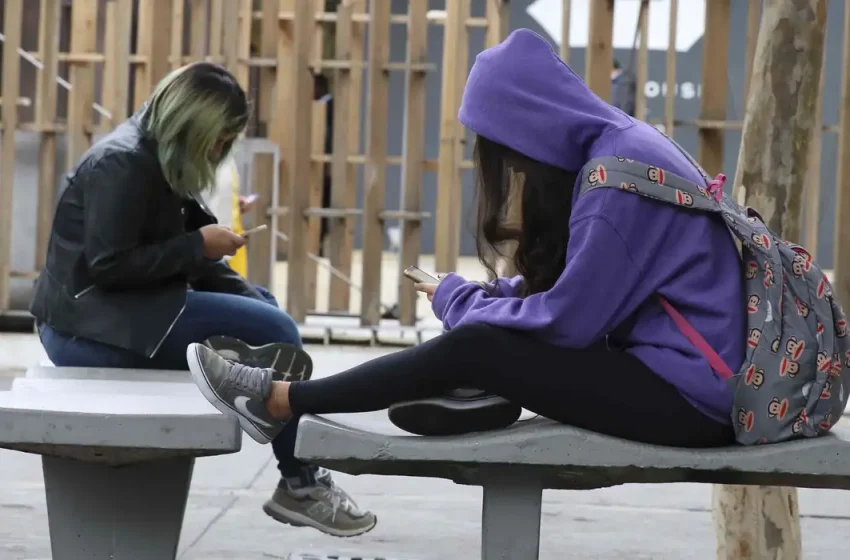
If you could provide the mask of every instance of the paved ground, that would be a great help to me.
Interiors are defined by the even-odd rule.
[[[340,541],[307,529],[295,529],[276,524],[259,509],[277,482],[268,448],[257,445],[246,437],[243,451],[235,455],[198,460],[181,547],[180,560],[249,560],[284,559],[294,551],[403,560],[466,560],[478,557],[479,539],[480,490],[438,480],[337,475],[337,479],[365,507],[373,509],[380,519],[376,530],[362,537]],[[702,560],[713,557],[714,546],[709,486],[685,484],[664,486],[630,486],[586,492],[545,492],[541,559]],[[46,511],[38,457],[0,450],[0,560],[44,560],[50,558]],[[850,505],[841,492],[801,490],[805,559],[844,558],[850,526]],[[0,335],[0,391],[9,386],[11,373],[41,359],[41,350],[34,335]],[[329,374],[379,354],[379,350],[312,347],[317,374]],[[352,415],[347,420],[366,426],[387,425],[384,413]]]

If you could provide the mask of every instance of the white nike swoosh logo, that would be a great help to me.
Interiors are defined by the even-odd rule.
[[[234,401],[234,405],[238,412],[253,422],[267,428],[272,428],[272,426],[265,421],[259,418],[249,411],[246,404],[250,399],[243,395],[235,398]]]

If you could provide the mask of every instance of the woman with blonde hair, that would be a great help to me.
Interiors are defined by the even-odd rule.
[[[249,107],[246,95],[232,75],[219,65],[203,62],[177,69],[161,81],[142,109],[89,149],[67,177],[54,217],[46,265],[37,282],[31,307],[45,351],[56,366],[187,370],[186,349],[190,343],[204,343],[225,355],[275,371],[276,380],[308,380],[313,366],[308,358],[279,364],[276,357],[294,354],[286,348],[302,346],[296,323],[278,307],[271,293],[247,282],[223,261],[247,243],[245,238],[218,224],[201,195],[215,183],[216,171],[248,123]],[[272,443],[282,476],[274,495],[264,506],[265,512],[282,523],[313,527],[336,536],[353,536],[373,529],[376,516],[358,509],[345,492],[334,484],[328,473],[294,459],[294,430],[282,432]]]

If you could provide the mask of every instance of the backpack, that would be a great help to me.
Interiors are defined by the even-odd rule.
[[[732,419],[737,441],[745,445],[780,442],[805,437],[815,437],[826,433],[842,417],[849,395],[850,342],[846,317],[839,303],[835,301],[831,284],[804,248],[781,239],[768,229],[760,215],[752,208],[742,207],[723,192],[724,175],[712,181],[688,153],[671,140],[703,176],[706,186],[702,187],[664,170],[621,157],[604,157],[591,160],[581,171],[580,195],[597,188],[617,188],[689,210],[719,214],[740,246],[746,293],[747,328],[746,355],[740,370],[734,374],[706,341],[671,304],[659,296],[661,304],[680,330],[706,358],[717,375],[728,380],[734,396]]]

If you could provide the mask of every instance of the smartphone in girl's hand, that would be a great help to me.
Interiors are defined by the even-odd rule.
[[[432,284],[437,284],[441,281],[436,276],[425,272],[415,265],[407,268],[403,271],[404,276],[417,283]]]

